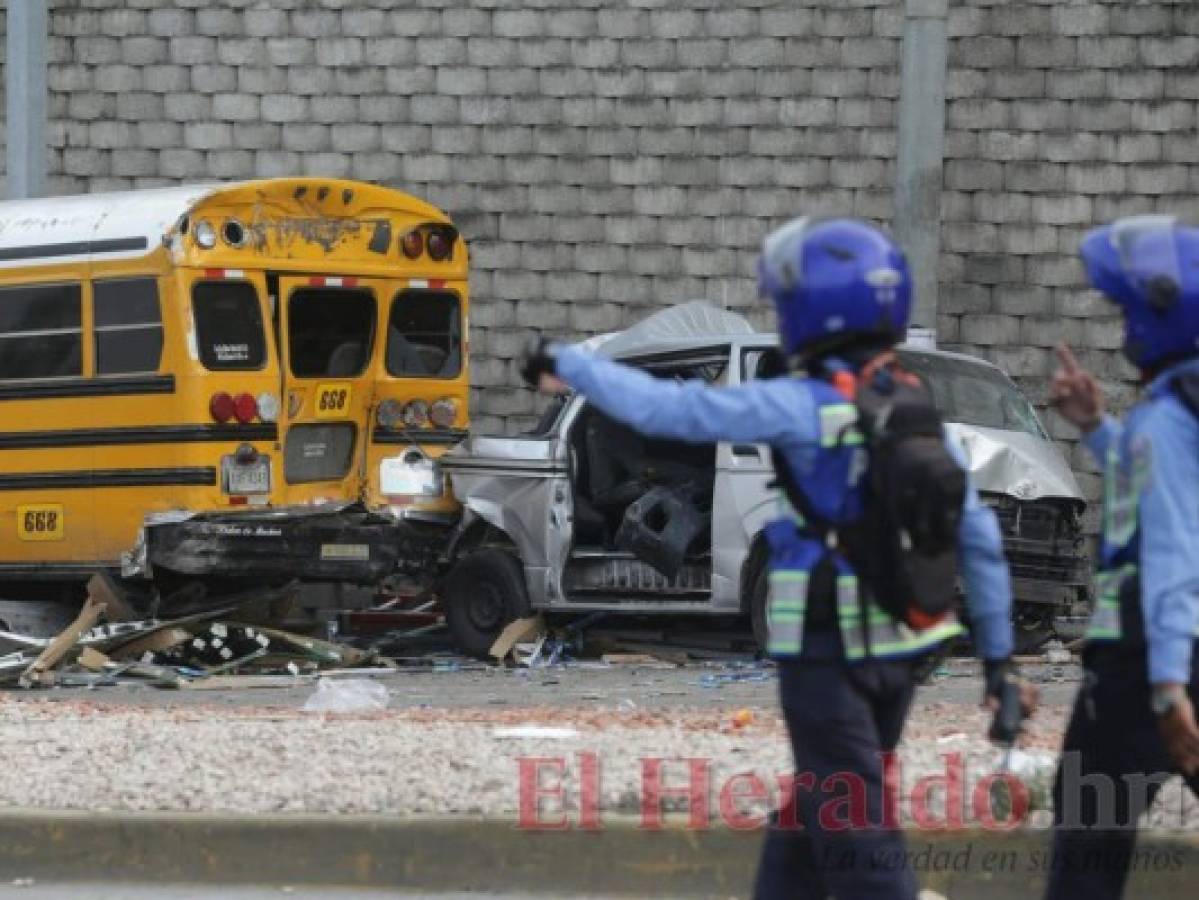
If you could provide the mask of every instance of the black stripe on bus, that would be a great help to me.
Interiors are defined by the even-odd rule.
[[[83,241],[37,245],[29,245],[7,248],[0,248],[0,261],[6,261],[84,255],[96,253],[113,253],[148,249],[149,243],[147,237],[140,236],[91,241]]]
[[[0,491],[43,489],[57,489],[113,487],[166,486],[215,486],[217,478],[216,467],[180,467],[174,468],[119,469],[6,474],[0,474]]]
[[[372,432],[371,437],[372,442],[378,444],[433,444],[437,445],[448,444],[456,444],[468,437],[468,431],[455,429],[415,429],[407,431],[390,430],[376,427]]]
[[[0,401],[11,400],[103,396],[122,396],[146,394],[169,394],[175,391],[175,380],[173,375],[150,375],[142,376],[90,378],[72,378],[27,382],[0,383]]]
[[[0,449],[42,449],[46,448],[143,444],[214,442],[273,441],[279,436],[276,424],[227,425],[207,424],[201,425],[126,427],[18,432],[0,432]]]

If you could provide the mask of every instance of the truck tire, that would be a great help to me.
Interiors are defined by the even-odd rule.
[[[767,654],[769,632],[767,607],[769,590],[768,554],[764,544],[756,544],[745,562],[745,575],[743,579],[744,603],[743,608],[748,608],[753,636],[760,656],[764,658]]]
[[[523,568],[518,559],[506,551],[497,549],[482,549],[463,557],[454,567],[444,581],[442,591],[447,627],[457,647],[466,654],[485,659],[496,639],[508,624],[529,614],[530,610]]]

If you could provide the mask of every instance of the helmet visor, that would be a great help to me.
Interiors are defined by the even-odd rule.
[[[1176,228],[1178,223],[1176,217],[1164,215],[1146,215],[1123,218],[1112,225],[1112,242],[1118,254],[1121,268],[1132,287],[1150,298],[1157,292],[1178,292],[1182,282]]]
[[[820,219],[813,217],[802,217],[794,219],[771,232],[764,238],[761,260],[760,290],[764,295],[793,290],[802,282],[801,249],[806,234]]]

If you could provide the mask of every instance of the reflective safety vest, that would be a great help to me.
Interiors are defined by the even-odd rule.
[[[1130,448],[1132,435],[1127,431],[1107,449],[1104,469],[1103,550],[1104,565],[1095,576],[1095,605],[1085,636],[1090,641],[1144,640],[1141,600],[1139,559],[1140,539],[1139,515],[1140,497],[1148,478],[1148,461]],[[1125,622],[1141,629],[1141,634],[1125,634]],[[1199,639],[1199,624],[1194,635]]]
[[[826,547],[817,535],[802,530],[803,519],[779,492],[779,517],[766,526],[764,532],[771,551],[767,613],[769,627],[768,654],[779,659],[799,657],[802,652],[812,570],[828,553],[836,569],[836,619],[846,659],[854,663],[869,658],[892,658],[917,655],[965,631],[952,614],[926,630],[916,631],[879,608],[873,601],[860,602],[859,581],[848,561],[836,550]],[[869,462],[861,433],[856,429],[857,409],[825,382],[813,381],[809,384],[820,409],[821,445],[791,471],[814,509],[829,522],[849,524],[861,516],[863,507],[863,479]]]

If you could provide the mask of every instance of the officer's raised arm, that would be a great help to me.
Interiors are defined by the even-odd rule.
[[[767,380],[726,387],[714,387],[698,381],[662,379],[574,346],[540,340],[528,355],[522,373],[530,384],[539,384],[542,375],[551,374],[587,397],[588,401],[608,415],[647,435],[703,443],[726,440],[794,445],[819,442],[820,426],[816,406],[806,391],[796,389],[796,385]]]

